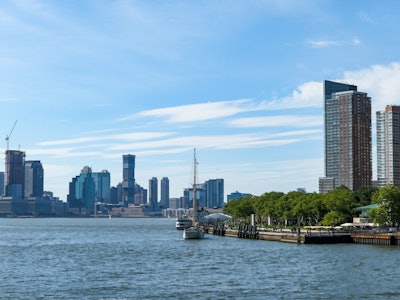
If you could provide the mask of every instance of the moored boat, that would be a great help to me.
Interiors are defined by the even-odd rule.
[[[196,174],[197,166],[196,153],[196,149],[194,149],[194,170],[193,191],[193,211],[192,222],[192,226],[184,229],[183,236],[184,239],[203,239],[204,237],[204,232],[202,228],[198,225],[196,214],[197,216],[197,209],[196,188]]]
[[[176,221],[176,229],[179,230],[183,230],[192,226],[192,219],[186,216],[182,216],[184,217],[177,218]]]

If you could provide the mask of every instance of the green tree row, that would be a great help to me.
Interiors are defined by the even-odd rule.
[[[381,196],[379,193],[387,188],[376,189],[371,187],[362,188],[354,192],[346,187],[342,186],[335,190],[331,191],[326,194],[291,192],[286,194],[281,192],[269,192],[259,196],[253,196],[232,200],[224,206],[224,212],[231,215],[235,220],[240,219],[248,221],[251,214],[255,214],[258,223],[267,223],[267,218],[273,226],[295,226],[299,224],[302,226],[313,226],[317,225],[332,226],[338,225],[347,222],[352,222],[352,218],[356,215],[354,208],[371,204],[372,202],[379,203]],[[381,217],[380,223],[387,217],[381,210],[373,211],[373,217]],[[394,193],[394,198],[397,197],[393,202],[400,201],[400,191],[393,187],[393,189],[398,191],[398,194]],[[399,216],[400,221],[400,205],[398,205]]]

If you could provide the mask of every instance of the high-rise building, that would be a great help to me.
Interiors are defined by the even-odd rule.
[[[3,196],[4,194],[4,182],[5,174],[4,172],[0,172],[0,196]]]
[[[158,198],[158,181],[156,177],[154,177],[149,180],[149,204],[154,207],[157,206]]]
[[[124,205],[126,205],[134,203],[135,187],[135,155],[127,154],[128,155],[123,155],[123,171],[122,194],[122,201]]]
[[[224,180],[222,179],[209,179],[211,180],[206,181],[205,186],[206,184],[206,207],[212,208],[215,207],[221,208],[224,204]]]
[[[135,183],[135,204],[137,205],[146,204],[147,202],[147,189],[145,189],[141,186],[139,184]]]
[[[161,180],[161,196],[160,203],[163,208],[167,208],[170,207],[169,204],[169,181],[168,177],[163,177]]]
[[[196,184],[196,193],[197,209],[201,208],[206,207],[206,185],[207,184],[204,183],[200,184]],[[194,191],[193,187],[189,188],[185,188],[184,190],[183,197],[183,204],[182,204],[184,208],[192,208],[193,206],[193,199]]]
[[[377,136],[377,185],[380,187],[390,184],[400,187],[400,106],[395,106],[387,105],[385,110],[376,112]]]
[[[109,203],[111,202],[110,189],[110,179],[111,181],[110,173],[106,170],[102,170],[102,172],[93,172],[92,175],[93,178],[95,183],[95,201],[98,202]]]
[[[11,196],[15,198],[22,199],[23,195],[24,175],[24,171],[25,153],[21,151],[17,150],[7,150],[5,158],[5,196]]]
[[[232,201],[230,200],[238,199],[246,197],[250,197],[252,195],[248,193],[241,193],[237,191],[232,193],[228,195],[227,196],[227,202]]]
[[[95,214],[95,184],[94,180],[92,176],[92,172],[91,168],[86,166],[81,170],[81,174],[72,179],[69,185],[69,193],[67,196],[67,201],[70,208],[70,212],[77,215],[82,215],[89,216]]]
[[[25,169],[24,174],[25,178],[24,183],[24,197],[43,197],[44,174],[43,167],[40,161],[29,161],[25,161]]]
[[[324,193],[332,189],[343,185],[352,190],[356,190],[361,187],[371,186],[372,173],[371,142],[371,100],[366,93],[357,91],[357,87],[353,85],[345,84],[329,81],[324,81],[324,94],[325,148],[325,177],[320,179],[320,193]]]

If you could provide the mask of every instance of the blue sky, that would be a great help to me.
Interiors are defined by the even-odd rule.
[[[87,165],[96,173],[106,168],[111,174],[111,184],[115,185],[122,180],[122,154],[136,154],[136,182],[147,188],[150,177],[170,177],[170,197],[179,197],[191,181],[193,147],[197,148],[200,182],[215,178],[225,178],[225,194],[237,191],[258,195],[271,191],[289,192],[303,186],[309,192],[318,191],[318,177],[324,176],[323,115],[322,81],[326,79],[352,83],[372,97],[373,113],[389,104],[400,104],[400,4],[396,1],[326,1],[271,0],[245,1],[49,1],[3,0],[0,4],[0,136],[8,135],[14,123],[18,120],[9,142],[10,149],[26,151],[26,160],[41,160],[45,171],[45,188],[65,201],[69,182]],[[4,138],[0,148],[3,153],[7,146]]]

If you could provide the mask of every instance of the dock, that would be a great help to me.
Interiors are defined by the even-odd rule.
[[[315,231],[307,230],[273,229],[257,228],[256,226],[246,225],[241,225],[237,227],[228,227],[221,224],[216,224],[211,228],[209,228],[205,231],[210,234],[230,237],[262,240],[301,244],[328,244],[349,243],[373,245],[400,245],[400,233],[396,232],[383,232],[361,231],[355,231],[351,232],[342,230],[341,231],[333,230],[321,230]]]

